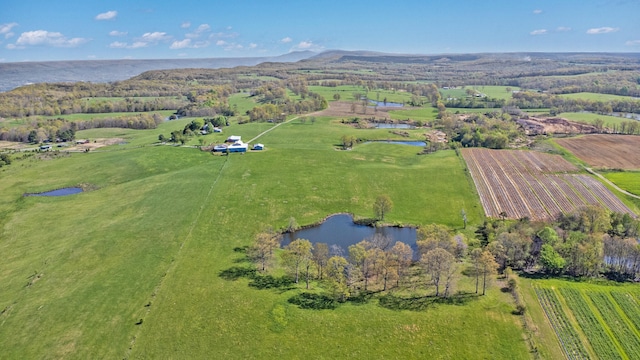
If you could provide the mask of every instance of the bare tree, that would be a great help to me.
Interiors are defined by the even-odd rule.
[[[431,282],[436,288],[436,296],[440,296],[440,288],[444,279],[445,290],[442,296],[447,297],[456,269],[456,264],[454,256],[446,250],[441,248],[437,248],[428,252],[422,256],[421,261],[425,270],[430,277]]]
[[[385,215],[390,212],[393,206],[393,203],[388,195],[379,195],[376,199],[373,206],[376,219],[380,220],[384,220]]]
[[[279,238],[274,233],[270,232],[262,232],[256,235],[255,243],[248,249],[248,256],[254,261],[259,263],[261,267],[261,271],[265,271],[266,267],[273,257],[274,251],[277,248],[279,248],[280,244]]]

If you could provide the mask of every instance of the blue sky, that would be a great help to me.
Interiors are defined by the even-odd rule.
[[[495,0],[422,1],[406,0],[387,1],[371,0],[272,1],[266,0],[193,1],[185,0],[177,2],[137,0],[98,1],[54,0],[7,0],[0,3],[0,61],[7,62],[60,60],[190,58],[273,56],[300,50],[321,51],[331,49],[376,51],[398,53],[423,54],[497,52],[640,52],[640,0]]]

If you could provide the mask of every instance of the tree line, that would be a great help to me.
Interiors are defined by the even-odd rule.
[[[17,142],[34,143],[64,141],[70,141],[74,139],[76,131],[97,128],[113,128],[111,127],[138,129],[154,129],[159,124],[164,121],[164,117],[159,114],[143,113],[120,117],[111,117],[92,120],[84,120],[70,121],[62,118],[52,119],[35,119],[26,124],[9,128],[0,128],[0,140]]]
[[[484,294],[497,272],[508,274],[512,269],[530,273],[541,273],[550,276],[595,277],[603,276],[620,281],[634,280],[640,273],[640,246],[637,239],[640,234],[640,222],[627,214],[611,213],[601,207],[587,206],[573,213],[561,215],[552,223],[534,223],[526,219],[510,221],[500,219],[488,220],[477,230],[475,239],[466,239],[462,233],[455,234],[446,226],[433,224],[417,228],[417,254],[409,245],[378,234],[350,246],[346,249],[320,242],[313,244],[308,239],[297,239],[282,247],[280,234],[271,230],[258,233],[246,253],[262,273],[285,271],[295,284],[302,283],[308,290],[314,281],[334,300],[343,301],[373,292],[386,292],[394,289],[416,291],[436,297],[450,297],[456,293],[456,284],[462,269],[475,280],[475,294]],[[525,311],[520,303],[518,311]]]

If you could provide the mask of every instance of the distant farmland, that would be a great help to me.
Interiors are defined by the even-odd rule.
[[[495,218],[505,214],[507,218],[517,219],[527,217],[533,220],[548,220],[556,217],[561,213],[568,213],[588,204],[601,205],[614,212],[634,213],[601,183],[588,175],[572,174],[577,168],[559,156],[526,151],[474,149],[462,149],[462,153],[473,178],[486,215]]]
[[[640,136],[628,135],[614,135],[599,134],[595,135],[588,135],[576,138],[560,139],[556,140],[556,142],[570,151],[582,160],[595,167],[614,169],[624,169],[629,170],[636,169],[640,169],[640,154],[638,151],[640,148]]]

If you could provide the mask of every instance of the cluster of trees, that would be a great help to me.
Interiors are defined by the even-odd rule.
[[[163,142],[169,141],[171,142],[185,144],[188,140],[194,136],[198,136],[202,134],[201,131],[204,130],[208,132],[212,132],[214,127],[218,127],[218,128],[229,125],[228,119],[224,116],[220,115],[212,118],[194,119],[190,123],[186,124],[182,131],[178,130],[171,131],[169,139],[163,134],[158,135],[158,141]],[[204,145],[205,139],[201,137],[201,145]]]
[[[506,148],[517,139],[525,136],[523,132],[516,123],[512,121],[509,114],[501,112],[491,112],[484,114],[473,114],[466,117],[459,117],[449,113],[443,114],[440,118],[436,120],[435,125],[441,127],[442,131],[446,133],[452,144],[458,143],[463,147],[484,147],[494,149],[501,149]]]
[[[628,214],[610,213],[601,207],[589,206],[570,214],[562,214],[555,222],[548,224],[534,224],[525,219],[514,222],[507,222],[499,220],[486,223],[478,232],[481,240],[493,254],[503,270],[508,267],[529,271],[542,271],[552,275],[589,276],[598,276],[603,274],[613,279],[634,279],[640,272],[640,246],[637,239],[640,234],[640,222]]]
[[[158,91],[153,88],[147,89],[139,85],[126,86],[125,82],[110,84],[92,84],[79,82],[72,84],[37,84],[21,87],[5,93],[0,93],[0,117],[20,118],[40,115],[51,116],[81,113],[139,112],[143,111],[176,110],[187,102],[183,99],[182,92],[175,90]],[[152,99],[140,99],[144,97],[157,97]],[[107,97],[111,99],[95,99],[98,97]]]
[[[322,110],[327,108],[328,105],[326,99],[317,93],[309,92],[305,100],[294,101],[285,95],[285,97],[273,100],[276,103],[269,103],[257,106],[246,112],[249,117],[250,121],[265,121],[269,120],[278,121],[284,121],[287,114],[299,114]]]
[[[575,99],[559,96],[554,94],[526,91],[522,91],[513,94],[513,98],[509,101],[508,105],[523,108],[549,108],[554,113],[588,111],[601,114],[610,114],[614,112],[627,113],[640,113],[640,100],[630,99],[624,99],[608,101],[599,101],[584,99]]]
[[[0,140],[20,142],[37,143],[48,141],[52,142],[61,141],[69,141],[74,139],[76,131],[95,128],[105,128],[109,127],[139,129],[152,129],[157,127],[157,125],[164,121],[164,117],[159,114],[142,113],[114,118],[104,118],[92,120],[86,120],[70,121],[62,118],[54,119],[35,119],[26,124],[15,127],[7,128],[0,128]]]
[[[265,272],[276,263],[287,271],[296,284],[304,280],[307,290],[312,280],[321,281],[331,297],[340,301],[372,291],[386,291],[400,286],[416,290],[426,283],[435,296],[447,297],[453,294],[454,286],[460,274],[460,267],[467,256],[467,247],[463,234],[452,236],[447,226],[429,225],[418,230],[418,251],[420,256],[414,258],[414,251],[410,246],[402,242],[393,243],[391,238],[379,234],[350,246],[346,250],[323,243],[312,244],[308,239],[296,239],[281,249],[279,235],[273,232],[264,232],[257,234],[254,244],[248,249],[248,255],[257,265],[260,271]],[[468,265],[476,280],[476,293],[485,294],[491,275],[495,274],[498,266],[493,256],[489,251],[477,248],[468,255]]]
[[[601,207],[588,206],[570,214],[564,214],[552,223],[532,223],[526,219],[514,221],[498,220],[488,221],[476,231],[477,239],[466,240],[463,234],[453,234],[447,226],[433,224],[421,227],[417,231],[417,257],[409,245],[379,234],[350,246],[346,249],[321,243],[312,244],[308,239],[296,239],[280,250],[280,235],[272,231],[259,233],[247,253],[263,273],[274,267],[284,269],[296,283],[304,282],[308,290],[311,281],[319,281],[331,298],[341,301],[366,293],[387,291],[395,288],[426,291],[435,296],[448,297],[454,293],[457,279],[461,276],[461,268],[475,279],[475,293],[484,295],[491,279],[498,271],[508,274],[514,269],[529,272],[540,272],[555,276],[593,277],[603,275],[616,280],[636,279],[640,271],[640,222],[627,214],[610,213]],[[520,303],[518,311],[525,311]],[[516,285],[509,283],[510,289]]]
[[[0,153],[0,168],[6,165],[10,165],[12,161],[10,156],[7,154],[2,153],[1,155]]]

